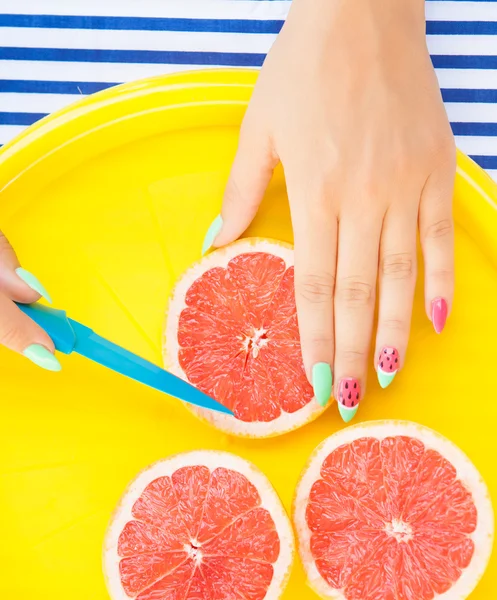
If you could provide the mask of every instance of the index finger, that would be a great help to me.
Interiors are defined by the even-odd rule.
[[[295,282],[296,302],[303,358],[306,374],[313,387],[316,400],[321,406],[325,406],[331,396],[333,379],[331,366],[334,359],[334,328],[333,305],[336,265],[337,220],[324,190],[317,192],[315,196],[309,197],[303,191],[289,188],[289,193],[295,244]]]

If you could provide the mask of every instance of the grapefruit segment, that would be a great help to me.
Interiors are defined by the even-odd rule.
[[[243,514],[259,505],[260,498],[256,488],[245,476],[234,471],[219,467],[213,471],[198,533],[198,542],[205,543],[216,536]]]
[[[432,431],[413,423],[385,421],[360,425],[346,429],[325,440],[312,457],[297,488],[294,505],[294,519],[299,541],[299,549],[310,583],[322,597],[338,600],[449,600],[461,600],[471,593],[483,573],[491,553],[493,533],[493,511],[485,484],[467,457],[449,441]]]
[[[175,456],[155,464],[140,474],[125,493],[108,529],[104,550],[104,568],[111,600],[222,600],[233,597],[255,600],[274,600],[279,598],[286,584],[293,559],[293,537],[290,523],[274,491],[265,477],[246,461],[230,454],[210,451],[198,451]]]
[[[288,245],[267,240],[245,239],[213,252],[189,269],[178,282],[170,300],[167,318],[163,360],[167,369],[190,382],[232,410],[235,416],[224,415],[188,406],[192,411],[224,431],[241,436],[262,437],[280,434],[305,424],[324,410],[313,398],[313,391],[305,372],[302,360],[294,291],[293,251]]]
[[[211,483],[211,474],[208,468],[203,466],[188,466],[179,469],[172,474],[171,480],[174,490],[181,519],[187,528],[189,539],[198,538],[198,532],[204,511],[204,506]]]
[[[133,597],[141,591],[149,587],[151,582],[159,581],[163,579],[169,574],[174,572],[179,566],[185,562],[184,553],[176,552],[158,552],[154,553],[146,552],[122,559],[119,566],[121,580],[125,591],[128,596]]]
[[[266,509],[259,507],[245,513],[230,524],[215,537],[204,544],[204,557],[232,555],[239,557],[244,557],[269,563],[275,562],[279,553],[279,538],[273,522],[269,513]]]

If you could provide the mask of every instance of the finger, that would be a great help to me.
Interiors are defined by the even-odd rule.
[[[359,215],[348,215],[340,220],[339,225],[337,273],[335,299],[335,395],[340,413],[345,422],[351,421],[357,411],[358,405],[365,390],[368,357],[373,325],[378,258],[381,223],[381,218],[374,220],[368,212],[368,217]]]
[[[416,246],[418,202],[413,202],[390,210],[385,217],[381,238],[379,284],[379,308],[375,355],[375,365],[380,386],[384,389],[392,382],[405,357],[409,336],[413,301],[416,279]]]
[[[6,296],[0,292],[0,344],[5,346],[10,349],[20,353],[42,368],[53,371],[59,371],[61,368],[60,363],[54,355],[54,346],[52,341],[47,334],[30,319],[20,311],[18,307]]]
[[[0,230],[0,293],[4,293],[12,300],[23,303],[31,303],[37,301],[40,297],[44,297],[47,301],[51,302],[50,296],[38,279],[32,274],[21,267],[14,251],[4,234]]]
[[[278,160],[272,150],[269,137],[248,113],[242,126],[238,148],[225,190],[221,214],[217,216],[209,228],[203,243],[202,253],[205,254],[212,246],[219,247],[231,242],[238,238],[248,227],[254,218],[267,188]]]
[[[422,194],[419,215],[420,236],[425,266],[425,305],[427,314],[432,322],[436,332],[441,334],[452,305],[454,292],[454,228],[452,212],[452,202],[455,172],[455,165],[454,169],[450,167],[432,174],[425,185]]]
[[[287,177],[295,244],[295,280],[296,302],[303,359],[307,376],[313,387],[316,400],[321,406],[325,406],[331,397],[333,380],[332,371],[334,351],[333,302],[336,267],[337,221],[325,192],[319,192],[312,198],[308,198],[302,189],[291,185]]]

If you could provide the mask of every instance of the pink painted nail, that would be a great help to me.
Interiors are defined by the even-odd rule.
[[[386,388],[393,380],[399,368],[399,353],[394,347],[384,347],[381,351],[378,357],[377,368],[377,374],[380,385],[382,388]]]
[[[443,298],[437,298],[433,300],[431,305],[432,309],[432,322],[435,330],[438,335],[443,331],[446,321],[448,312],[448,306],[446,300]]]
[[[359,382],[354,378],[345,377],[340,380],[338,392],[338,409],[343,420],[347,423],[354,417],[357,411],[360,400],[361,390]]]

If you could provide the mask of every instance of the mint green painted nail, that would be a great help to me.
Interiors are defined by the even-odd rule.
[[[205,255],[209,251],[222,228],[223,224],[223,220],[221,215],[218,215],[211,224],[206,234],[203,242],[202,251],[202,255]]]
[[[31,273],[25,269],[19,266],[15,271],[19,278],[25,282],[29,287],[39,294],[46,300],[50,303],[52,303],[52,299],[44,287],[38,279]]]
[[[319,405],[323,407],[327,404],[330,398],[332,389],[332,374],[330,365],[323,362],[321,363],[316,363],[312,369],[312,382],[315,398]]]
[[[377,371],[377,375],[379,383],[382,389],[388,387],[395,377],[397,373],[397,371],[395,371],[391,373],[387,373],[378,368]]]
[[[47,370],[57,372],[62,368],[58,360],[48,349],[41,345],[36,344],[32,344],[25,349],[22,354],[38,366]]]
[[[337,402],[338,406],[339,412],[344,422],[347,423],[351,421],[353,419],[357,412],[358,408],[358,406],[354,407],[347,407],[343,406],[340,402]]]

